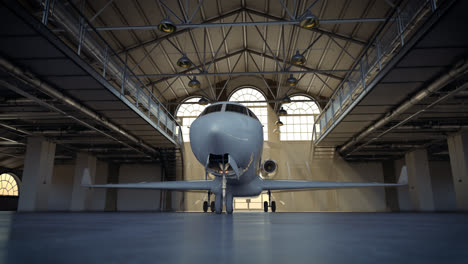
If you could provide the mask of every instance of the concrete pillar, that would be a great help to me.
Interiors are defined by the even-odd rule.
[[[434,211],[434,204],[429,164],[427,156],[427,151],[424,149],[420,149],[406,154],[405,157],[408,174],[409,188],[410,198],[413,210],[426,211]]]
[[[53,172],[56,144],[47,141],[42,137],[30,137],[27,141],[27,146],[22,179],[21,193],[19,198],[18,211],[43,211],[48,209],[48,196]]]
[[[386,161],[382,163],[383,172],[384,180],[385,183],[396,183],[398,180],[399,175],[395,172],[395,165],[393,160],[389,160],[391,161]],[[385,190],[386,206],[388,211],[398,211],[400,210],[398,202],[398,196],[397,189],[395,188],[385,188]]]
[[[459,134],[448,137],[448,145],[453,178],[456,200],[456,204],[457,210],[464,211],[468,211],[468,132],[464,132]]]
[[[88,188],[81,187],[81,183],[84,169],[87,168],[89,171],[92,183],[96,182],[95,181],[96,163],[96,158],[86,153],[78,153],[77,155],[75,169],[74,174],[72,195],[71,202],[70,211],[80,211],[89,210],[91,205],[92,191]]]
[[[105,211],[117,211],[117,189],[106,189],[106,196]],[[120,164],[114,163],[109,163],[108,168],[107,183],[112,183],[116,184],[119,183],[119,176]]]

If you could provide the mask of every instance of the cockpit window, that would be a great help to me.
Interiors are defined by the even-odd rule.
[[[255,114],[249,109],[247,109],[249,113],[250,116],[255,119],[259,121],[259,120]]]
[[[206,108],[200,116],[201,116],[211,113],[216,112],[220,112],[222,108],[222,104],[216,104],[218,105],[213,105]]]
[[[225,111],[236,112],[241,113],[245,115],[247,115],[247,108],[243,106],[239,105],[231,104],[226,104],[226,108]]]

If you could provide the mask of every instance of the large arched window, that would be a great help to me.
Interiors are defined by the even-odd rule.
[[[11,175],[7,173],[4,173],[0,175],[0,196],[17,196],[19,195],[19,191],[18,184],[15,178]]]
[[[280,118],[284,125],[280,129],[280,140],[285,141],[309,141],[312,139],[313,127],[316,116],[319,116],[320,111],[317,105],[311,98],[304,96],[292,96],[291,99],[292,102],[288,104],[284,104],[283,107],[287,112],[287,115]]]
[[[198,104],[198,102],[202,97],[195,97],[187,100],[182,103],[179,107],[176,113],[176,118],[179,118],[181,121],[181,125],[183,137],[184,142],[190,142],[189,133],[190,126],[195,119],[200,115],[207,106]]]
[[[268,115],[266,99],[264,95],[256,89],[250,88],[242,88],[233,93],[230,97],[228,101],[239,102],[248,107],[259,119],[263,126],[264,140],[267,141],[268,139]]]

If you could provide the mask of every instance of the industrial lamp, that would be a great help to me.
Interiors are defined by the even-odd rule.
[[[158,28],[161,32],[168,33],[172,33],[176,31],[176,26],[171,20],[167,19],[164,19],[159,23]]]
[[[291,64],[296,65],[302,65],[304,64],[306,60],[304,56],[299,52],[299,51],[298,49],[296,53],[293,57],[292,55],[291,62]]]
[[[292,87],[296,86],[298,82],[298,80],[291,74],[289,78],[286,81],[287,86]]]
[[[192,64],[192,62],[185,56],[187,55],[183,55],[182,57],[178,59],[177,64],[180,67],[185,68],[189,68]]]
[[[200,88],[200,82],[196,79],[195,75],[192,80],[189,81],[188,86],[191,88],[197,89]]]
[[[280,121],[282,120],[278,119],[279,120],[275,122],[275,125],[278,127],[285,125]]]
[[[273,133],[277,134],[281,133],[280,132],[279,128],[275,128],[274,130],[273,128]]]
[[[279,113],[279,116],[286,116],[287,115],[287,111],[282,107],[281,107],[278,113]]]
[[[281,100],[281,103],[283,104],[287,104],[292,102],[291,101],[290,97],[286,94],[285,95]]]
[[[204,97],[203,97],[197,102],[201,105],[205,105],[209,104],[209,101]]]
[[[318,26],[319,22],[318,18],[310,13],[311,12],[307,12],[302,18],[299,24],[299,26],[303,28],[308,29],[314,28]]]

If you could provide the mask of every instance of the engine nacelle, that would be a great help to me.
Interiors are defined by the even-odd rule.
[[[278,167],[276,161],[270,159],[263,161],[261,168],[262,176],[267,177],[271,177],[275,175]]]

